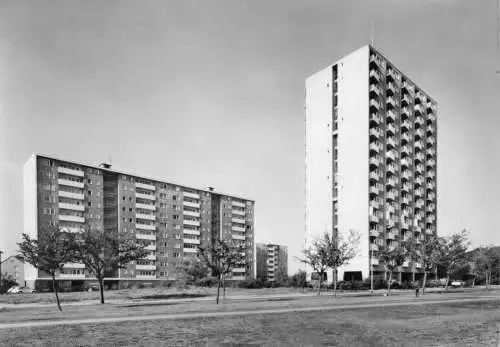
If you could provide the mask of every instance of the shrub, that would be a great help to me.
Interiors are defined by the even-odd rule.
[[[216,286],[218,281],[216,277],[205,277],[195,281],[195,285],[198,286],[205,287],[209,287]]]
[[[260,279],[250,279],[248,280],[244,280],[238,283],[239,288],[254,289],[265,288],[263,287],[269,288],[271,284],[270,283]]]

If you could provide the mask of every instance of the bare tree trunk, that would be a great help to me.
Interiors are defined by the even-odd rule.
[[[422,295],[424,295],[426,283],[427,277],[427,271],[424,270],[424,275],[422,287]]]
[[[52,281],[54,293],[56,298],[57,306],[60,312],[61,311],[62,311],[58,294],[58,287],[57,282],[55,278],[55,274],[52,274]]]
[[[337,283],[337,267],[335,267],[333,273],[334,289],[334,296],[336,299]]]
[[[472,284],[473,289],[475,286],[476,275],[474,274]]]
[[[226,289],[225,276],[224,274],[222,278],[223,292],[223,297],[225,301],[226,298]]]
[[[318,289],[318,295],[320,295],[321,291],[321,286],[322,280],[321,275],[322,275],[321,273],[319,279],[318,284],[319,282]]]
[[[415,281],[415,277],[416,273],[415,275],[416,270],[415,266],[413,266],[412,271],[412,280],[413,284]]]
[[[104,304],[104,279],[101,277],[99,277],[98,280],[99,280],[100,292],[100,300],[101,304]]]
[[[448,291],[448,287],[449,279],[450,277],[448,273],[447,272],[446,280],[445,289],[446,293]]]
[[[222,278],[220,274],[219,277],[217,289],[216,304],[219,304],[220,290]]]
[[[387,295],[390,296],[390,290],[392,278],[392,271],[389,271],[389,278],[387,282]]]

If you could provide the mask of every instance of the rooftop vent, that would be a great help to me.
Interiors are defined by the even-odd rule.
[[[104,163],[106,162],[99,164],[99,167],[106,169],[110,169],[112,165],[109,163]]]
[[[207,187],[208,190],[212,192],[214,191],[214,187],[209,187],[211,186]]]

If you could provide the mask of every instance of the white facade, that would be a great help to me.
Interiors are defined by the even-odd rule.
[[[338,235],[346,235],[353,229],[362,236],[359,248],[360,256],[351,262],[351,264],[339,270],[339,279],[341,279],[345,270],[367,273],[369,265],[368,252],[368,130],[368,69],[369,47],[365,46],[306,79],[306,244],[326,231],[331,235],[334,231],[333,219],[334,209],[334,162],[333,137],[337,133],[338,163],[338,173],[336,178],[338,191],[337,201]],[[337,93],[339,102],[337,108],[337,127],[334,123],[333,72],[333,65],[337,65]],[[328,275],[328,283],[333,279],[331,271]]]

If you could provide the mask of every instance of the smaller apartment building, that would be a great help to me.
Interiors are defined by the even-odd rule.
[[[288,255],[287,246],[274,244],[256,243],[256,257],[257,279],[261,279],[270,282],[278,282],[288,277]]]
[[[124,239],[137,239],[146,244],[149,252],[147,258],[109,275],[107,281],[141,281],[150,282],[177,279],[183,258],[196,256],[199,246],[207,246],[217,238],[245,245],[248,267],[234,269],[231,280],[254,278],[254,201],[231,195],[222,194],[209,189],[201,189],[115,170],[109,164],[90,165],[43,155],[32,155],[24,165],[24,204],[25,232],[36,239],[46,228],[57,226],[67,231],[77,233],[87,229],[99,230],[117,235]],[[82,281],[93,279],[83,264],[74,263],[64,265],[64,270],[59,276],[60,280]],[[46,274],[27,266],[26,278],[30,283],[48,279]]]
[[[1,266],[1,273],[2,277],[7,276],[11,278],[16,281],[18,285],[23,286],[25,285],[24,272],[24,260],[22,257],[13,255],[9,257],[2,261]]]

